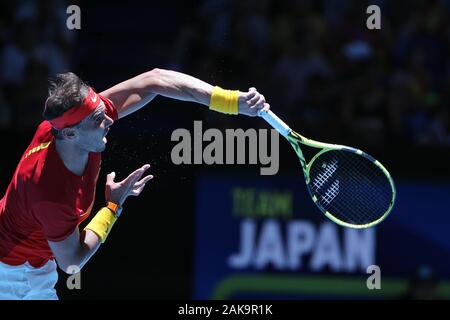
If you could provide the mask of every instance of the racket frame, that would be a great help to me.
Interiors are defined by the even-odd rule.
[[[372,227],[382,222],[389,215],[393,208],[396,197],[396,190],[394,182],[388,170],[377,160],[368,154],[358,149],[341,145],[325,143],[306,138],[294,131],[271,111],[265,112],[267,111],[259,110],[258,115],[263,118],[282,135],[286,138],[293,148],[297,155],[301,163],[307,188],[311,198],[322,213],[336,224],[346,227],[360,229]],[[388,209],[381,217],[376,220],[366,224],[351,224],[341,220],[332,215],[329,211],[322,207],[318,201],[317,197],[312,193],[310,179],[310,169],[315,160],[321,155],[327,152],[335,150],[343,150],[347,152],[353,152],[369,160],[383,172],[390,184],[392,191],[392,197]],[[321,150],[313,156],[307,164],[300,146],[301,144]]]

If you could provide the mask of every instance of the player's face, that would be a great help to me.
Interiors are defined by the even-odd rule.
[[[112,118],[108,117],[105,113],[105,107],[103,103],[98,106],[94,112],[81,122],[78,128],[78,144],[81,149],[91,152],[101,152],[105,150],[107,140],[106,136],[109,130],[109,128],[114,122]]]

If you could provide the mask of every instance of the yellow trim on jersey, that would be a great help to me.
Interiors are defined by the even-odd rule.
[[[45,149],[50,145],[51,141],[43,143],[42,142],[39,146],[35,147],[28,151],[24,158],[26,158],[32,154],[44,149]]]

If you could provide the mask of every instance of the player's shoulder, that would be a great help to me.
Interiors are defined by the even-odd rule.
[[[54,154],[57,150],[54,150],[54,140],[50,140],[41,143],[29,150],[24,155],[17,173],[17,180],[23,183],[28,195],[35,201],[49,201],[57,203],[64,198],[64,194],[66,191],[66,186],[67,182],[58,162]]]
[[[43,169],[45,165],[51,157],[48,156],[51,145],[55,142],[51,132],[51,126],[47,121],[43,121],[38,127],[31,142],[24,152],[17,170],[17,178],[25,182],[31,182],[35,184],[39,181],[41,176],[44,171]]]
[[[32,155],[36,156],[42,154],[40,151],[47,149],[53,141],[53,137],[50,123],[47,121],[43,121],[38,127],[29,145],[26,149],[23,155],[22,160],[29,159]],[[37,158],[33,157],[31,158]]]
[[[49,121],[43,120],[38,126],[32,141],[37,141],[35,142],[51,139],[52,137],[52,127]]]

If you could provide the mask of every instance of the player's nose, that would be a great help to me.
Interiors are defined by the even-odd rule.
[[[106,114],[105,116],[105,127],[107,128],[111,126],[114,122],[114,120],[108,116]]]

